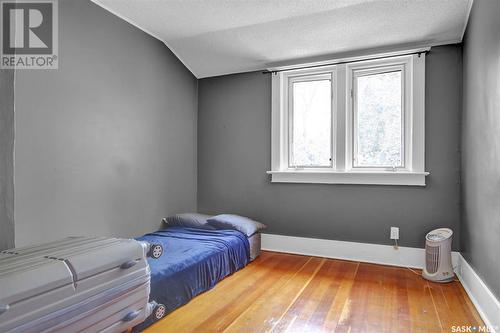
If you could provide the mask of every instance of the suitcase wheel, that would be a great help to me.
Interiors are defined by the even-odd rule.
[[[165,305],[161,304],[158,304],[155,309],[154,312],[155,318],[158,320],[164,317],[166,312],[166,308]]]
[[[157,259],[161,257],[163,253],[163,249],[162,245],[158,244],[153,244],[151,247],[150,252],[150,256],[155,259]]]

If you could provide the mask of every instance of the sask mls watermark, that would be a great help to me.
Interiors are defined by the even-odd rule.
[[[474,326],[470,325],[472,326],[451,326],[451,333],[494,333],[499,332],[497,326],[485,326],[487,325]]]
[[[1,0],[0,5],[1,30],[0,37],[0,55],[1,59],[0,64],[0,68],[33,69],[58,69],[58,13],[57,0]]]

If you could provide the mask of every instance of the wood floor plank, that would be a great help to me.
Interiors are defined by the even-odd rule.
[[[154,325],[146,329],[145,333],[186,332],[336,332],[362,333],[371,332],[450,332],[452,326],[466,326],[485,325],[459,282],[444,284],[433,283],[423,279],[418,272],[396,267],[271,252],[263,252],[259,258],[242,270],[223,280],[213,289],[195,298],[191,302],[175,311]]]
[[[297,297],[298,297],[324,263],[325,259],[313,257],[283,285],[273,285],[264,293],[251,305],[228,327],[223,331],[228,333],[235,332],[268,332],[272,330],[275,325]]]
[[[355,270],[352,274],[348,274],[344,275],[345,280],[341,284],[338,292],[335,298],[335,301],[330,309],[325,321],[325,329],[329,332],[334,332],[336,328],[341,320],[344,309],[350,302],[350,297],[353,285],[354,285],[355,277],[359,268],[360,264],[359,262],[354,262],[356,263]]]
[[[439,332],[442,330],[436,309],[432,300],[429,287],[427,281],[423,279],[420,275],[414,274],[416,273],[420,273],[420,271],[413,272],[407,269],[404,274],[408,277],[406,287],[408,295],[408,299],[410,322],[410,332],[418,333]]]
[[[384,278],[381,293],[384,304],[384,309],[382,313],[379,313],[379,318],[384,318],[381,324],[382,332],[409,332],[410,330],[411,322],[409,312],[408,292],[406,286],[408,277],[405,273],[406,269],[394,267],[386,267],[383,277]]]
[[[303,258],[294,258],[292,255],[289,259],[291,260],[287,266],[282,263],[275,266],[275,270],[259,279],[256,284],[258,288],[255,285],[245,292],[243,292],[231,302],[219,310],[215,316],[204,321],[196,327],[196,332],[204,331],[219,332],[223,331],[230,326],[250,307],[260,299],[267,296],[265,295],[269,290],[278,289],[286,283],[310,261]]]
[[[333,260],[327,260],[301,294],[284,315],[274,329],[275,332],[327,332],[332,330],[332,326],[334,327],[339,317],[334,315],[343,307],[351,288],[353,279],[356,273],[358,263],[354,262]]]
[[[382,332],[380,315],[383,311],[384,305],[383,294],[382,290],[384,277],[384,267],[361,263],[357,271],[349,297],[342,311],[339,323],[334,332]]]
[[[472,312],[476,312],[475,309],[470,309],[467,304],[456,282],[447,284],[428,282],[433,300],[435,304],[441,324],[442,324],[443,332],[449,332],[452,330],[452,326],[470,326],[483,325]]]

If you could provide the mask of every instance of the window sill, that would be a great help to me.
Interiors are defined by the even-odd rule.
[[[271,176],[271,183],[306,183],[329,184],[354,184],[377,185],[394,185],[417,186],[426,186],[425,177],[430,174],[427,172],[379,172],[355,171],[312,171],[294,170],[292,171],[267,171]]]

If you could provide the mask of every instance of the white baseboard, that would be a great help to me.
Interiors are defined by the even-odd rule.
[[[372,263],[402,267],[423,268],[425,255],[425,250],[421,248],[400,247],[396,250],[393,246],[332,240],[288,236],[269,234],[262,234],[262,249],[272,251],[313,256]],[[452,251],[452,262],[458,277],[485,324],[491,330],[488,332],[500,332],[500,303],[460,253]]]
[[[475,306],[478,312],[482,318],[486,326],[490,328],[490,332],[500,332],[500,302],[490,290],[465,259],[459,254],[459,265],[456,271],[457,275],[469,297]]]
[[[399,246],[397,251],[393,246],[332,240],[309,238],[288,236],[269,234],[262,234],[262,249],[272,251],[314,256],[338,259],[364,262],[395,266],[417,268],[424,268],[425,249],[420,248],[405,247]],[[455,267],[458,263],[458,252],[452,252],[452,262]]]

